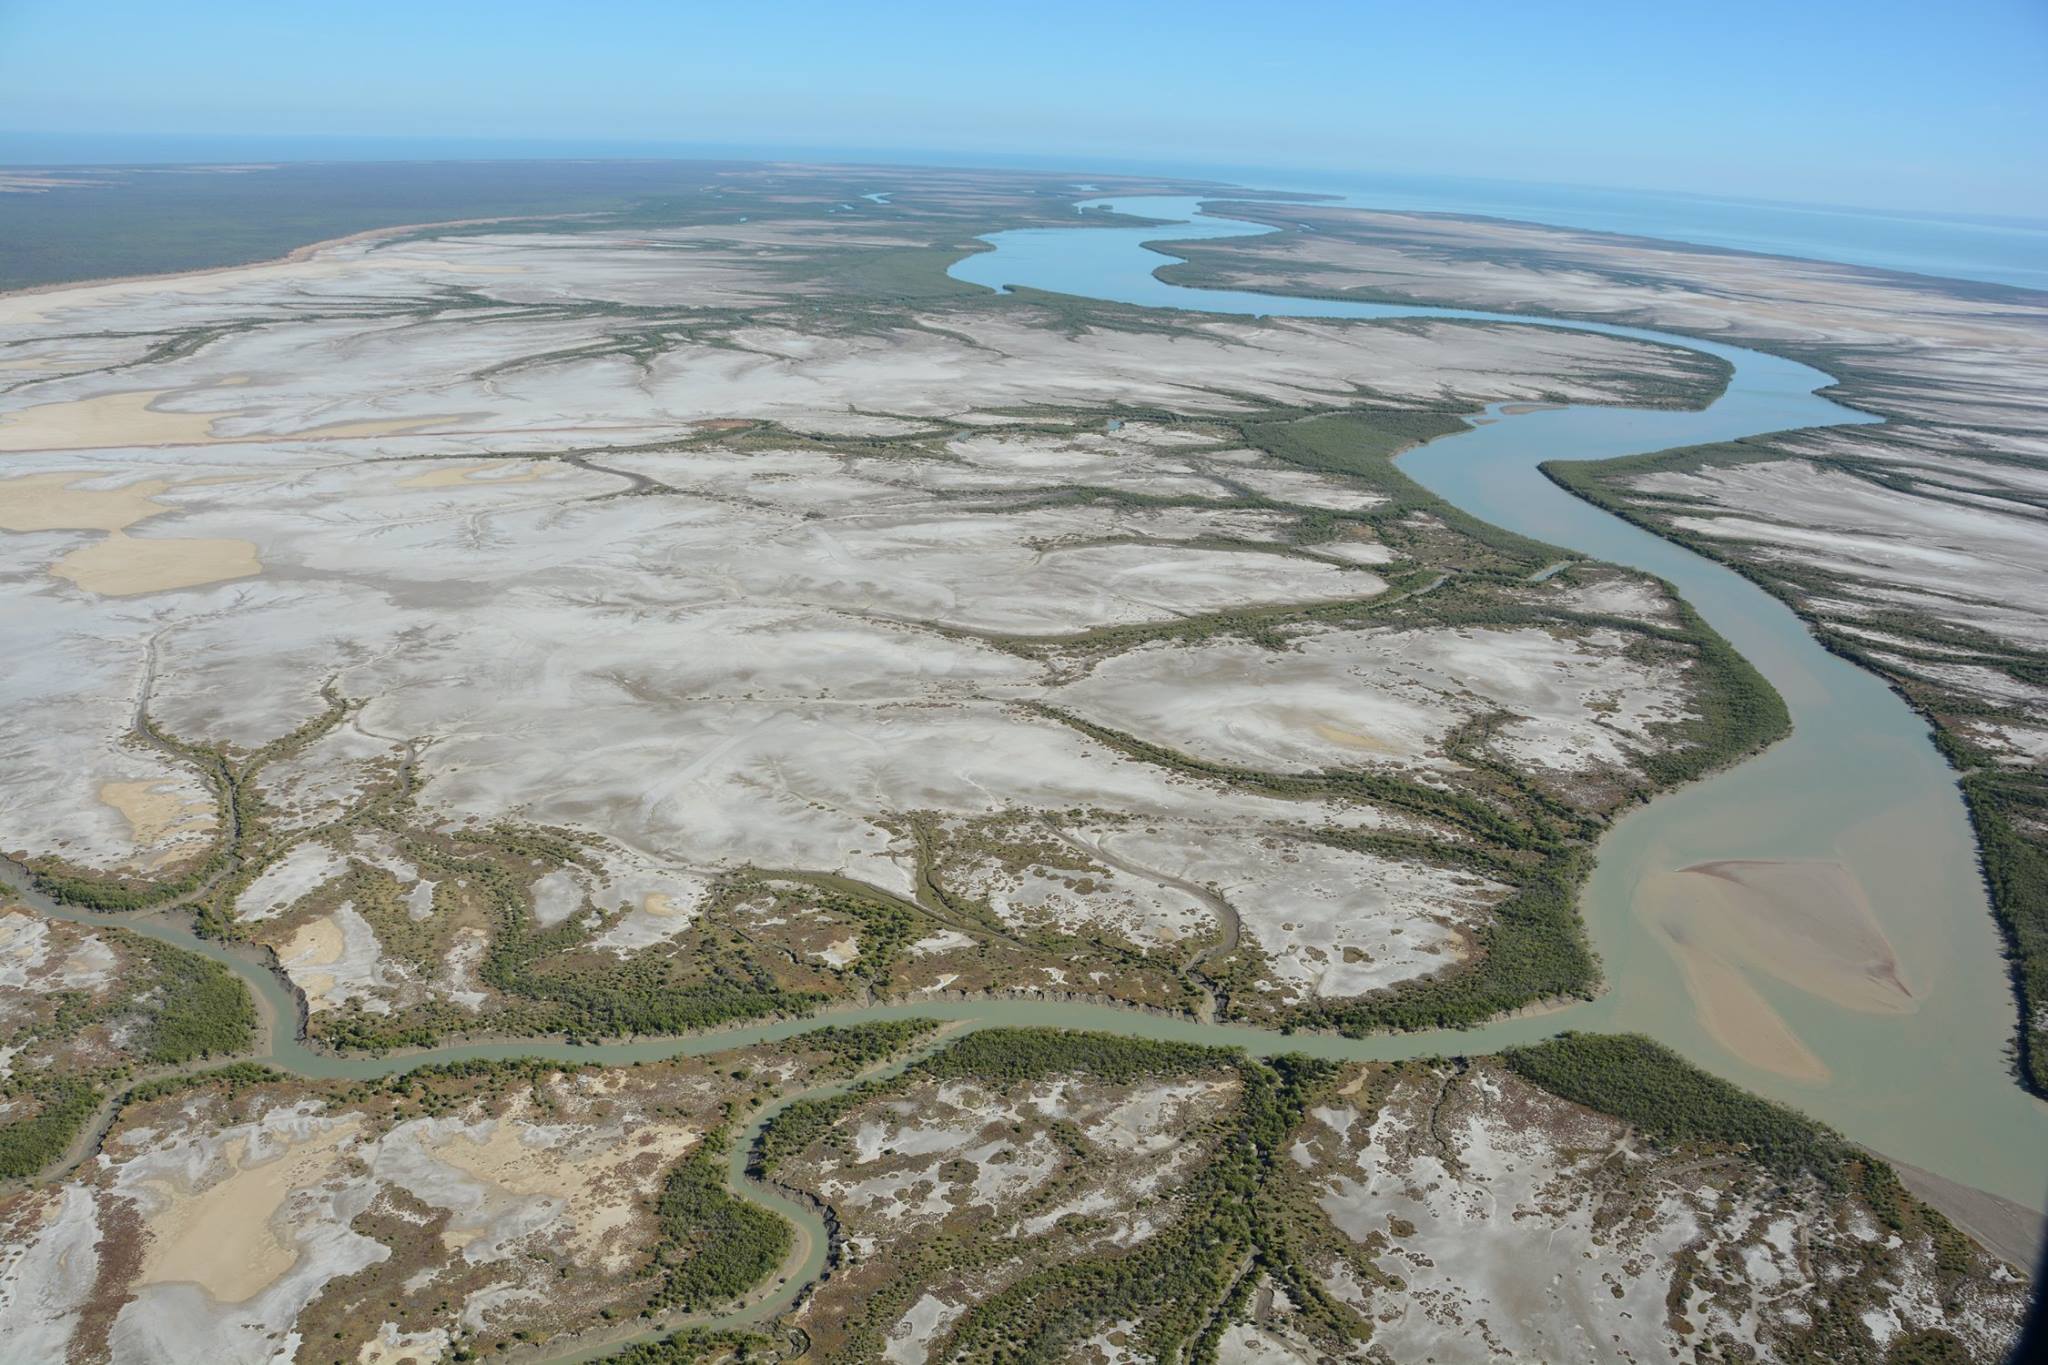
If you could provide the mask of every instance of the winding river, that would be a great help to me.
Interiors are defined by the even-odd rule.
[[[1959,793],[1922,720],[1878,679],[1824,650],[1789,608],[1735,572],[1613,517],[1551,484],[1538,467],[1551,459],[1599,459],[1792,429],[1875,421],[1818,394],[1832,378],[1806,365],[1749,349],[1631,327],[1452,309],[1347,302],[1171,285],[1153,274],[1166,255],[1146,242],[1258,235],[1270,228],[1201,214],[1197,199],[1152,196],[1085,203],[1173,226],[1019,230],[987,238],[995,249],[960,261],[953,275],[994,288],[1017,286],[1140,305],[1239,315],[1341,319],[1434,318],[1560,327],[1687,348],[1719,357],[1734,367],[1726,392],[1702,412],[1579,406],[1506,415],[1403,455],[1403,470],[1442,497],[1486,521],[1593,557],[1659,574],[1759,669],[1787,700],[1794,732],[1765,754],[1637,809],[1607,834],[1581,905],[1607,977],[1607,992],[1593,1003],[1428,1041],[1475,1052],[1563,1028],[1643,1031],[1742,1085],[1804,1109],[1884,1154],[2037,1209],[2048,1186],[2048,1107],[2019,1089],[2006,1063],[2015,1011]],[[1896,956],[1910,999],[1886,1012],[1834,1002],[1756,972],[1744,983],[1784,1019],[1815,1062],[1801,1076],[1744,1059],[1706,1029],[1679,960],[1643,905],[1645,884],[1691,866],[1732,862],[1834,865],[1865,901]]]
[[[1931,745],[1925,725],[1876,678],[1826,653],[1788,608],[1730,570],[1632,527],[1557,488],[1537,468],[1548,459],[1596,459],[1796,428],[1874,420],[1816,394],[1830,377],[1801,364],[1739,347],[1633,328],[1450,309],[1353,303],[1169,285],[1152,274],[1164,257],[1145,242],[1258,234],[1268,228],[1202,215],[1195,199],[1148,197],[1094,202],[1172,227],[1100,224],[998,233],[950,273],[995,288],[1020,286],[1117,302],[1235,315],[1351,319],[1426,317],[1569,328],[1705,351],[1734,366],[1727,392],[1702,412],[1579,406],[1505,414],[1403,456],[1409,475],[1473,515],[1522,534],[1661,576],[1758,667],[1788,702],[1794,732],[1767,753],[1636,809],[1605,836],[1582,908],[1608,984],[1599,1000],[1459,1031],[1353,1039],[1266,1031],[1102,1006],[1031,1000],[946,1001],[859,1007],[681,1038],[578,1046],[534,1041],[464,1044],[393,1056],[334,1056],[295,1037],[298,1003],[254,957],[196,937],[173,918],[95,915],[27,893],[29,901],[71,920],[127,927],[232,965],[257,992],[270,1028],[264,1062],[312,1078],[368,1078],[431,1062],[524,1056],[615,1063],[701,1053],[791,1037],[827,1023],[917,1017],[954,1021],[957,1028],[1051,1025],[1354,1060],[1484,1052],[1574,1029],[1643,1031],[1739,1084],[1800,1107],[1882,1154],[2036,1209],[2043,1201],[2048,1106],[2020,1091],[2007,1065],[2014,1007],[1953,776]],[[1867,900],[1894,952],[1911,1003],[1884,1012],[1819,996],[1759,973],[1749,983],[1818,1063],[1801,1076],[1744,1059],[1704,1025],[1682,965],[1641,904],[1645,882],[1697,864],[1753,861],[1836,864]],[[725,1323],[757,1322],[788,1304],[824,1265],[825,1231],[814,1213],[744,1180],[740,1161],[764,1114],[735,1147],[733,1182],[801,1227],[802,1255]],[[573,1360],[607,1349],[584,1343]]]

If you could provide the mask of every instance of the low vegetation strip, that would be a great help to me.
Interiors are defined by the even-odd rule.
[[[1483,551],[1469,567],[1527,573],[1558,559],[1557,548],[1509,532],[1461,511],[1418,484],[1392,462],[1394,457],[1409,448],[1468,428],[1464,416],[1450,411],[1367,409],[1314,415],[1303,419],[1244,423],[1241,428],[1250,443],[1275,458],[1317,472],[1336,474],[1365,484],[1387,500],[1371,508],[1365,519],[1378,524],[1391,524],[1420,510],[1436,516]]]
[[[768,1338],[755,1333],[689,1328],[652,1342],[634,1344],[603,1358],[610,1365],[716,1365],[720,1362],[767,1360],[776,1358],[775,1344]]]

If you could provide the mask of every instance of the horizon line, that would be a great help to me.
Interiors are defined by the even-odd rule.
[[[797,144],[739,144],[651,139],[573,139],[538,137],[327,133],[318,134],[93,132],[0,128],[0,169],[130,170],[177,167],[222,166],[421,164],[442,162],[719,161],[965,170],[1039,170],[1044,174],[1146,175],[1164,179],[1216,178],[1221,176],[1406,178],[1424,181],[1630,194],[1713,203],[2048,231],[2048,215],[1940,210],[1822,200],[1804,200],[1576,180],[1549,180],[1393,168],[1261,165],[1251,163],[1156,160],[1126,153],[1102,153],[1100,161],[1066,160],[1068,154],[917,147],[871,148]],[[166,159],[14,160],[7,144],[16,140],[98,141],[164,144],[257,141],[274,136],[285,143],[360,144],[351,155],[189,154]],[[1215,183],[1262,192],[1289,192],[1283,186],[1217,178]],[[460,152],[405,154],[396,150],[436,146],[465,147]],[[374,144],[391,144],[392,154],[362,149]],[[575,151],[578,146],[613,149]]]

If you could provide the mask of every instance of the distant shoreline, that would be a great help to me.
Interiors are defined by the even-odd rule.
[[[441,220],[371,228],[301,244],[276,256],[198,268],[59,281],[0,291],[0,301],[108,286],[202,278],[247,269],[300,263],[323,251],[356,242],[426,230],[516,222],[524,222],[593,217],[595,213],[559,213]]]

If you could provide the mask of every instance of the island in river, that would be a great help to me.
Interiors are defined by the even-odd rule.
[[[1420,1332],[1451,1354],[1995,1359],[2025,1304],[2024,1248],[1979,1245],[1852,1141],[2024,1203],[2025,1153],[2044,1129],[1987,1042],[1959,1073],[1998,1117],[1970,1133],[1887,1129],[1830,1033],[1958,999],[1851,873],[1723,848],[1673,867],[1672,913],[1644,918],[1700,1008],[1628,1015],[1654,974],[1579,896],[1632,828],[1750,766],[1800,715],[1666,571],[1481,514],[1428,471],[1548,420],[1649,422],[1630,454],[1750,393],[1749,359],[1669,336],[1459,316],[1240,316],[1119,296],[1110,277],[962,279],[983,235],[1047,230],[1106,243],[1131,217],[1073,213],[1074,187],[1048,176],[677,166],[673,195],[603,212],[373,234],[265,264],[0,297],[0,540],[21,665],[7,674],[0,830],[23,892],[9,925],[5,1329],[51,1357],[434,1360],[501,1348],[527,1356],[977,1358],[1007,1341],[1058,1359],[1409,1357]],[[240,967],[270,1038],[162,1052],[167,987],[93,965],[112,954]],[[1516,1248],[1536,1234],[1581,1252],[1568,1281]],[[1714,1077],[1717,1069],[1839,1120],[1836,1131]],[[1133,196],[1201,187],[1128,180],[1098,190]]]

